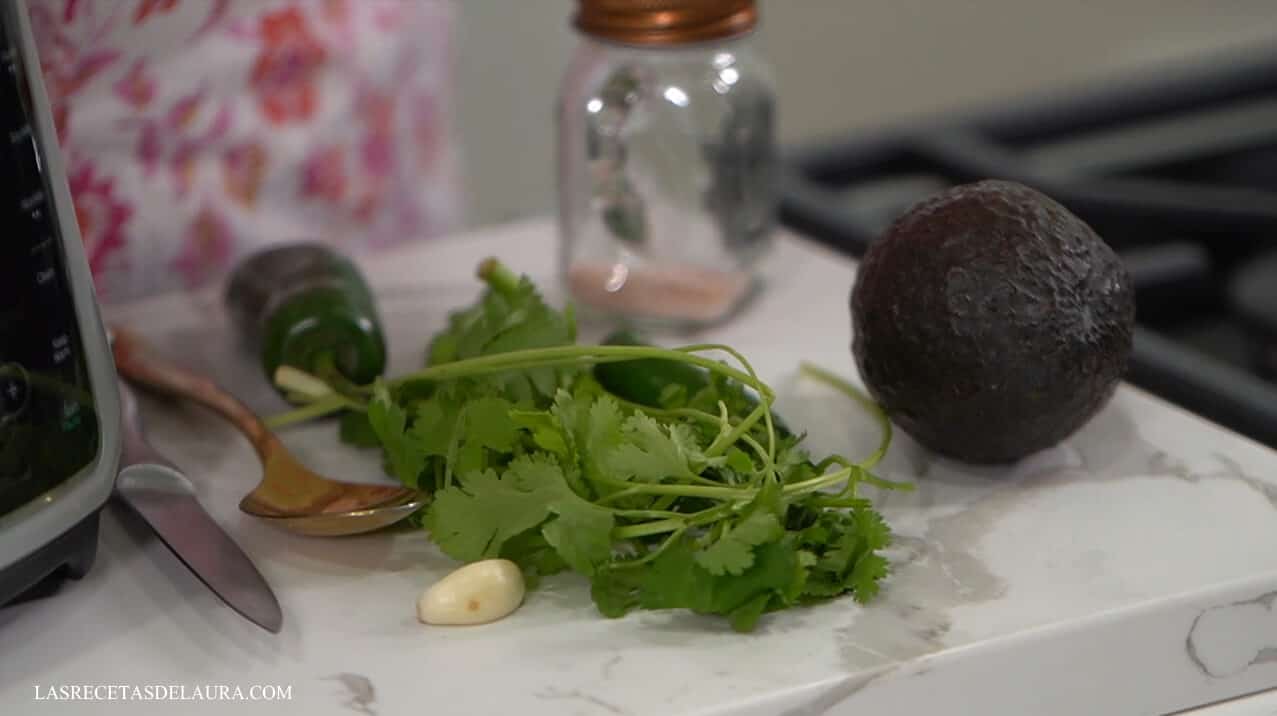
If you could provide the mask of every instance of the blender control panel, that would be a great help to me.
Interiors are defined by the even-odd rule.
[[[15,50],[15,27],[0,27],[0,167],[0,208],[8,234],[0,240],[0,516],[35,499],[85,468],[94,460],[98,447],[98,426],[62,251],[61,238],[45,176],[39,140],[31,125],[31,101],[24,68]]]

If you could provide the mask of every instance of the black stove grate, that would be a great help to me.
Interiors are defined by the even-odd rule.
[[[1015,180],[1045,192],[1089,222],[1124,258],[1136,283],[1138,327],[1129,381],[1270,446],[1277,447],[1277,319],[1277,50],[1267,49],[1171,67],[1077,91],[1033,97],[984,110],[946,115],[798,148],[787,156],[780,217],[786,224],[839,251],[859,257],[893,219],[923,197],[954,184],[988,178]]]

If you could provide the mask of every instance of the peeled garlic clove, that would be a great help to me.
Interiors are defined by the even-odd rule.
[[[425,591],[417,603],[418,620],[428,624],[443,625],[470,625],[491,622],[507,616],[519,607],[526,592],[523,576],[518,566],[509,560],[495,559],[476,562],[463,566],[443,578]]]

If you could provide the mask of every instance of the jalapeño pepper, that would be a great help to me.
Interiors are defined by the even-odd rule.
[[[344,380],[357,384],[368,384],[384,372],[387,356],[384,335],[371,292],[356,266],[349,259],[320,244],[302,243],[269,248],[248,257],[237,266],[229,279],[224,301],[237,329],[259,355],[263,369],[270,380],[281,365],[292,366],[330,380]]]
[[[632,360],[597,364],[593,370],[595,379],[610,393],[626,401],[647,407],[660,408],[672,407],[667,398],[675,391],[689,398],[710,387],[712,379],[709,371],[698,366],[664,358],[643,358]],[[634,346],[651,345],[631,331],[621,330],[610,335],[604,340],[604,345],[623,345]],[[778,435],[783,437],[793,435],[778,414],[772,413],[772,419]],[[760,402],[752,392],[745,392],[743,397],[751,410]]]

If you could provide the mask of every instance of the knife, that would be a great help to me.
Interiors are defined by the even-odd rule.
[[[119,378],[123,440],[121,466],[113,496],[144,520],[163,542],[207,587],[230,607],[253,623],[273,633],[278,633],[282,626],[282,613],[276,597],[268,584],[249,558],[198,503],[192,484],[179,468],[157,452],[146,440],[136,397],[124,380]]]

